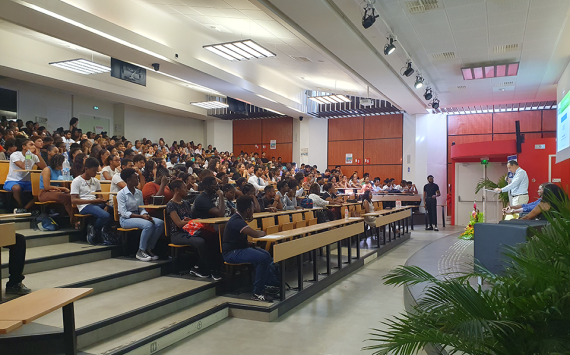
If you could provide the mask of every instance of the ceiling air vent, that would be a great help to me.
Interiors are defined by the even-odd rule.
[[[493,52],[497,54],[499,53],[503,53],[519,51],[519,44],[510,44],[508,45],[501,45],[493,47]]]
[[[303,56],[289,56],[296,61],[301,62],[311,62],[313,61],[308,58]]]
[[[406,2],[408,9],[411,14],[422,13],[431,10],[437,9],[438,7],[438,1],[436,0],[418,0],[416,1],[410,1]]]
[[[456,57],[454,52],[443,52],[439,53],[432,53],[431,56],[433,60],[446,60],[455,59]]]
[[[448,91],[456,91],[468,89],[467,88],[465,85],[461,85],[459,86],[453,86],[448,88]]]
[[[509,86],[513,86],[516,84],[512,81],[507,81],[505,82],[496,83],[495,82],[494,87],[502,87]]]

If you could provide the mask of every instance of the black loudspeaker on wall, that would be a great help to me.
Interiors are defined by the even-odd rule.
[[[516,137],[517,153],[521,153],[522,151],[522,143],[526,142],[525,141],[525,135],[520,133],[520,121],[515,121],[516,131]]]

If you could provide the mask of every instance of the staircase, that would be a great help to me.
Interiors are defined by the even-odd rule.
[[[29,219],[0,220],[3,223],[15,222],[17,232],[26,236],[27,246],[24,284],[33,290],[57,287],[89,287],[95,289],[91,295],[74,303],[78,347],[83,354],[97,354],[114,355],[123,354],[139,349],[149,353],[155,352],[228,317],[228,298],[216,296],[217,283],[210,280],[170,274],[172,261],[168,260],[142,262],[132,258],[121,256],[122,246],[92,246],[85,242],[85,234],[68,227],[54,232],[42,232],[29,229]],[[6,335],[0,335],[0,347],[12,355],[29,354],[62,354],[61,337],[63,329],[61,311],[56,311],[38,319],[34,322]],[[8,275],[8,249],[2,249],[1,281],[4,288]]]

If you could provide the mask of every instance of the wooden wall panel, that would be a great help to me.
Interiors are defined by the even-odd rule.
[[[293,119],[290,117],[282,117],[280,118],[276,118],[259,120],[261,123],[261,138],[263,143],[269,144],[271,140],[276,140],[277,143],[293,143]]]
[[[375,177],[379,177],[383,182],[387,178],[393,178],[399,183],[402,178],[402,165],[364,165],[364,172],[368,172],[372,181]]]
[[[403,135],[403,114],[393,114],[395,115],[373,116],[366,116],[364,119],[364,139],[391,138],[401,138]]]
[[[329,141],[350,140],[354,140],[363,139],[363,124],[364,120],[363,117],[350,117],[346,118],[342,118],[332,119],[328,120],[329,128],[329,132],[328,137]]]
[[[287,163],[292,162],[292,143],[276,143],[276,149],[269,149],[269,145],[267,142],[266,149],[261,150],[266,152],[266,158],[270,160],[273,156],[277,159],[282,156],[282,162]]]
[[[233,145],[234,153],[235,155],[239,155],[241,151],[246,152],[251,155],[252,152],[256,152],[260,154],[261,154],[261,146],[259,143],[256,148],[255,144],[235,144]]]
[[[542,131],[556,131],[557,119],[557,110],[546,110],[542,111]]]
[[[364,159],[370,159],[370,164],[402,164],[402,138],[396,138],[392,139],[364,140]]]
[[[495,134],[493,135],[493,139],[494,141],[503,140],[516,140],[516,134],[514,133],[507,133],[505,134]],[[526,139],[537,139],[542,138],[542,133],[524,133]]]
[[[448,163],[451,163],[452,161],[450,157],[451,151],[452,142],[455,142],[455,144],[459,144],[479,142],[492,141],[492,137],[491,133],[486,135],[473,135],[453,136],[449,136],[448,139]]]
[[[488,113],[484,114],[456,115],[448,115],[448,134],[451,135],[484,134],[492,133],[493,125],[493,117],[492,113]]]
[[[262,143],[261,128],[262,123],[260,122],[263,120],[234,120],[233,123],[233,144],[255,144]]]
[[[557,137],[556,132],[543,132],[543,138],[555,138]]]
[[[355,172],[357,173],[359,177],[362,177],[365,171],[363,166],[359,165],[342,165],[341,168],[342,174],[350,176],[351,175]],[[335,168],[335,164],[328,167],[331,170]]]
[[[540,132],[542,129],[542,111],[524,111],[522,112],[511,112],[495,113],[493,117],[493,133],[512,133],[516,131],[515,125],[515,121],[520,120],[521,132]]]
[[[352,141],[329,141],[328,148],[328,165],[346,165],[346,154],[350,152],[353,156],[353,165],[356,165],[354,161],[356,159],[360,159],[362,166],[363,158],[363,140],[356,140]]]

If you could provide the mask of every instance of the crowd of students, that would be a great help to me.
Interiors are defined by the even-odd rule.
[[[283,162],[282,157],[268,159],[265,154],[220,152],[210,145],[205,148],[193,142],[175,141],[169,147],[162,138],[156,143],[144,138],[132,142],[123,137],[109,137],[104,133],[83,132],[77,128],[78,120],[73,118],[68,131],[61,128],[51,134],[37,123],[1,120],[0,125],[0,157],[10,161],[4,190],[11,191],[17,212],[38,212],[32,209],[36,201],[55,201],[63,207],[76,229],[81,225],[74,218],[74,207],[80,214],[91,216],[87,225],[86,240],[92,245],[113,239],[113,198],[106,200],[101,197],[101,181],[110,181],[110,192],[115,193],[120,217],[119,225],[124,228],[138,228],[142,231],[136,258],[142,261],[157,260],[154,249],[164,231],[163,215],[139,206],[153,204],[153,197],[160,196],[166,206],[171,243],[193,246],[198,252],[201,261],[190,272],[197,277],[221,279],[220,270],[223,260],[233,263],[250,262],[257,268],[253,299],[265,301],[278,291],[277,285],[278,273],[269,253],[261,249],[248,247],[247,236],[260,237],[265,233],[252,229],[246,223],[253,213],[300,209],[302,201],[307,198],[317,207],[340,203],[339,191],[353,198],[363,195],[366,202],[372,193],[418,193],[413,182],[401,180],[398,184],[391,177],[383,180],[378,177],[371,179],[367,173],[361,178],[355,173],[345,175],[340,166],[320,173],[316,166]],[[40,194],[27,202],[22,192],[31,191],[30,173],[25,171],[27,158],[41,171]],[[230,217],[223,236],[221,254],[216,231],[209,226],[191,221],[215,217]],[[69,163],[72,181],[69,189],[59,182],[66,159]],[[188,198],[189,194],[196,196],[192,204]]]

